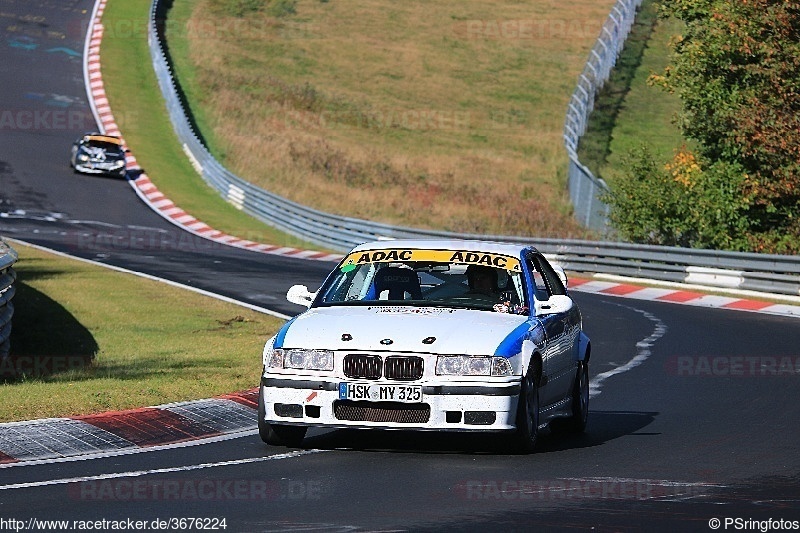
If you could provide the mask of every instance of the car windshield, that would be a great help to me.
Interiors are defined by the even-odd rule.
[[[322,287],[317,305],[401,305],[461,308],[518,314],[526,314],[528,308],[519,258],[499,254],[454,250],[412,250],[386,249],[354,252],[346,257]]]
[[[114,156],[122,155],[122,150],[121,145],[105,141],[94,140],[90,140],[85,143],[86,148],[91,151],[99,150],[104,152],[109,155],[116,155]]]

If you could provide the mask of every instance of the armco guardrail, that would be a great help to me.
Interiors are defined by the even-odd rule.
[[[748,290],[796,296],[800,294],[800,259],[796,256],[757,254],[622,243],[583,241],[565,241],[546,240],[534,242],[538,248],[551,256],[566,269],[579,272],[594,272],[731,289]]]
[[[578,272],[598,272],[668,281],[697,283],[716,287],[746,289],[793,295],[800,295],[800,261],[797,257],[726,252],[608,242],[544,239],[521,236],[477,235],[399,227],[325,213],[298,204],[259,188],[234,175],[215,160],[193,131],[174,82],[161,34],[163,15],[159,0],[152,3],[149,37],[152,61],[176,132],[187,155],[203,178],[233,204],[250,214],[288,233],[336,250],[345,251],[364,241],[401,238],[464,238],[529,243],[555,258],[567,269]],[[634,12],[639,0],[618,3],[612,14],[622,20],[623,14]],[[604,26],[604,34],[615,35],[622,32]],[[613,46],[621,48],[623,42],[619,41]],[[624,11],[620,3],[628,6]]]
[[[608,218],[609,208],[599,197],[609,190],[604,181],[596,177],[580,162],[576,153],[580,139],[586,131],[588,120],[593,109],[596,95],[608,79],[635,19],[637,9],[643,0],[618,0],[610,13],[592,50],[569,103],[564,126],[563,138],[569,157],[568,180],[569,190],[576,218],[585,226],[607,235],[609,228]]]
[[[15,287],[16,275],[13,266],[18,258],[17,253],[4,242],[0,240],[0,360],[8,356],[10,348],[10,336],[12,324],[13,311],[14,309],[12,300],[15,293]]]

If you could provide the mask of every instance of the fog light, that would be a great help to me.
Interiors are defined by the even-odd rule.
[[[464,414],[464,420],[465,424],[476,425],[492,425],[496,419],[496,413],[493,411],[466,411]]]
[[[302,405],[298,404],[287,404],[275,403],[274,408],[276,415],[280,417],[293,418],[303,418],[303,409]]]
[[[447,411],[446,414],[446,422],[449,423],[460,423],[462,418],[462,415],[460,411]]]

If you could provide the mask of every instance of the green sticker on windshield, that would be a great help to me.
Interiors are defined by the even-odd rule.
[[[357,267],[354,263],[349,263],[344,265],[340,268],[341,272],[346,273],[356,269]]]

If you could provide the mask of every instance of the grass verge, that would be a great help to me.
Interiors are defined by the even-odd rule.
[[[196,119],[217,158],[247,180],[298,202],[327,211],[389,223],[462,232],[572,237],[589,236],[573,219],[566,189],[566,158],[562,138],[563,119],[570,94],[613,1],[578,0],[567,4],[468,0],[457,4],[410,1],[372,0],[356,3],[297,0],[290,12],[276,17],[268,9],[238,17],[215,9],[217,0],[188,0],[174,5],[168,15],[167,37],[173,62]]]
[[[202,398],[257,387],[263,343],[283,324],[282,320],[168,285],[50,254],[22,245],[14,244],[20,259],[15,266],[18,276],[11,344],[11,357],[0,364],[0,422],[86,414]],[[20,369],[25,376],[13,376]]]
[[[630,151],[644,143],[656,157],[666,162],[684,141],[680,131],[673,121],[681,106],[678,96],[648,85],[647,80],[652,73],[661,74],[669,62],[669,41],[672,35],[679,33],[680,25],[675,20],[658,19],[658,3],[654,0],[645,0],[609,80],[599,94],[585,134],[581,140],[578,152],[580,160],[596,175],[613,184],[615,175],[623,171],[621,161]]]
[[[157,187],[179,207],[214,228],[232,235],[257,242],[312,249],[319,247],[278,231],[245,214],[223,200],[215,190],[203,182],[189,162],[173,130],[154,74],[148,49],[146,26],[151,0],[126,0],[122,2],[109,2],[103,16],[105,30],[101,48],[101,60],[104,86],[117,122],[126,140],[137,160]]]
[[[665,163],[671,160],[677,150],[684,144],[691,146],[691,141],[686,140],[675,122],[675,118],[681,110],[682,105],[678,95],[669,93],[658,87],[648,85],[647,81],[651,74],[661,74],[670,61],[669,39],[681,32],[681,22],[671,19],[660,19],[656,22],[653,34],[644,52],[641,65],[633,78],[630,91],[614,125],[609,155],[605,164],[601,169],[601,173],[612,185],[616,175],[624,171],[622,161],[632,150],[645,144],[657,160]]]

